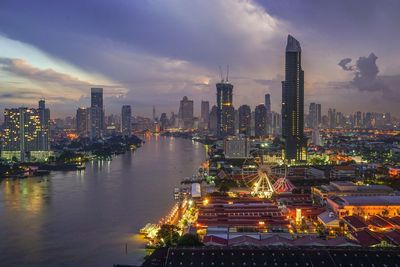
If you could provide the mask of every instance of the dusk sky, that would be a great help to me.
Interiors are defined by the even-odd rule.
[[[271,93],[272,109],[280,112],[281,94],[281,83],[284,73],[284,52],[287,35],[291,34],[301,42],[303,66],[305,73],[305,102],[307,112],[310,102],[321,102],[324,113],[330,106],[344,112],[365,111],[391,112],[396,115],[400,115],[399,103],[400,99],[400,1],[349,0],[337,1],[306,0],[290,1],[192,0],[170,0],[166,1],[144,0],[71,0],[67,1],[41,0],[36,1],[0,0],[0,108],[19,106],[35,106],[39,98],[44,97],[51,109],[52,117],[74,115],[78,106],[89,106],[90,86],[102,86],[105,91],[106,113],[119,113],[122,104],[131,104],[134,114],[150,115],[154,104],[158,112],[177,112],[180,99],[185,95],[194,100],[197,115],[201,100],[209,100],[211,105],[215,104],[215,84],[219,79],[219,66],[230,66],[229,80],[234,84],[234,102],[236,109],[242,104],[249,104],[252,108],[263,101],[265,93]]]

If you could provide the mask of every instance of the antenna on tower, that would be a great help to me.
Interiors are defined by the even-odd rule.
[[[223,82],[223,78],[222,69],[220,65],[219,64],[219,69],[221,82]]]
[[[227,69],[226,80],[228,83],[229,69],[229,65],[227,65]]]

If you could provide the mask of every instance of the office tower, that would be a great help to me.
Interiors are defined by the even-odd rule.
[[[24,162],[27,161],[43,161],[47,160],[51,153],[49,148],[48,139],[48,122],[46,122],[47,116],[50,112],[46,110],[43,102],[40,103],[41,110],[37,109],[30,109],[23,107],[19,108],[5,109],[4,114],[4,127],[2,148],[1,155],[4,158],[11,160],[16,160]]]
[[[309,126],[310,128],[314,128],[319,127],[319,126],[321,123],[321,105],[319,104],[314,103],[310,103],[309,108]]]
[[[193,127],[193,108],[194,110],[193,104],[193,100],[189,100],[187,96],[184,96],[182,100],[180,101],[179,114],[180,123],[180,127],[184,129],[189,129]]]
[[[169,120],[166,113],[161,113],[160,118],[160,124],[161,130],[165,130],[169,125]]]
[[[209,131],[215,135],[219,134],[218,133],[218,107],[214,105],[213,105],[210,112],[209,119]]]
[[[266,120],[267,126],[267,134],[272,134],[272,114],[271,105],[270,94],[265,94],[265,102],[266,112],[266,116],[267,122]]]
[[[201,122],[202,128],[207,129],[208,129],[209,117],[210,110],[209,106],[209,102],[207,101],[201,101]]]
[[[234,119],[233,96],[233,85],[226,80],[222,80],[221,82],[216,84],[217,92],[217,99],[218,115],[217,119],[218,119],[217,123],[218,127],[218,136],[223,137],[230,135],[234,135]]]
[[[90,118],[90,135],[91,139],[97,139],[102,137],[104,128],[104,116],[103,95],[103,88],[91,88],[91,97]]]
[[[282,82],[282,136],[284,140],[285,159],[289,161],[303,161],[307,159],[307,141],[304,135],[304,72],[301,66],[301,50],[300,43],[293,37],[289,34],[287,41],[285,61],[285,81]]]
[[[329,108],[331,109],[328,110],[328,125],[330,129],[332,129],[336,128],[336,111],[337,110]]]
[[[154,105],[153,106],[152,113],[152,117],[153,121],[156,121],[156,109]]]
[[[124,105],[122,106],[121,115],[121,129],[122,135],[129,136],[131,135],[132,129],[132,117],[131,106],[129,105]]]
[[[78,135],[84,137],[89,135],[90,125],[90,108],[78,108],[76,114],[76,131]]]
[[[281,133],[281,129],[282,123],[281,114],[280,114],[276,112],[272,112],[272,134],[275,135],[280,135]]]
[[[239,116],[239,134],[243,134],[249,136],[251,135],[251,111],[250,106],[246,105],[241,105],[238,110]]]
[[[267,135],[266,128],[267,130],[267,111],[265,105],[261,104],[255,107],[255,136],[257,137],[261,137]]]
[[[316,104],[316,108],[317,116],[316,114],[317,120],[317,125],[315,126],[319,127],[322,123],[321,107],[321,104]]]
[[[45,101],[46,100],[43,99],[39,100],[38,109],[37,111],[39,115],[40,124],[39,139],[39,146],[38,150],[41,151],[49,151],[50,149],[50,111],[45,105]]]

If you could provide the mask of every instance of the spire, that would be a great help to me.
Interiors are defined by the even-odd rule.
[[[294,38],[293,36],[289,35],[288,36],[287,41],[286,52],[301,52],[301,49],[299,41]]]

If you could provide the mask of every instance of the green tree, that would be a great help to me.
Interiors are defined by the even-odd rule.
[[[201,246],[203,245],[200,240],[198,236],[199,235],[191,234],[184,234],[178,239],[177,246]]]
[[[170,246],[174,246],[177,244],[179,237],[180,237],[178,232],[179,228],[174,225],[169,224],[165,224],[161,226],[157,234],[157,238],[163,245],[168,247]]]

